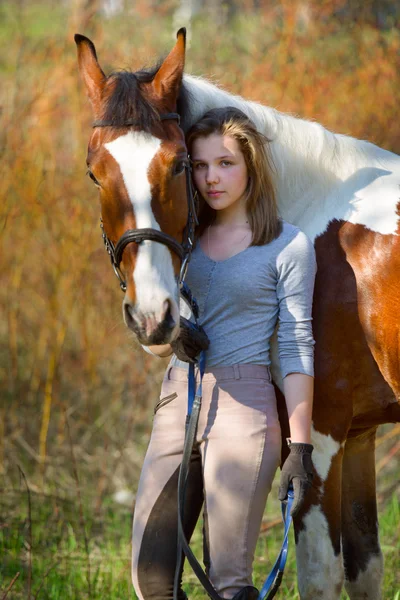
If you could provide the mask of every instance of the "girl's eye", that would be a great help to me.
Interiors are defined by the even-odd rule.
[[[100,183],[98,182],[96,178],[90,170],[88,170],[87,173],[86,173],[95,184],[96,186],[100,187]]]
[[[222,162],[221,160],[221,166],[231,166],[233,163],[232,162],[227,160],[223,160]]]
[[[195,163],[193,168],[197,170],[202,169],[206,167],[206,164],[204,163]]]

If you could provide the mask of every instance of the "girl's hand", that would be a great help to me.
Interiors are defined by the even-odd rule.
[[[290,452],[282,468],[279,491],[279,500],[284,501],[287,497],[289,485],[292,483],[294,491],[294,499],[291,511],[291,516],[296,516],[302,507],[306,496],[312,485],[313,475],[313,468],[311,456],[313,449],[312,444],[302,443],[292,443],[289,444]]]
[[[202,327],[191,322],[181,316],[180,319],[180,332],[178,337],[171,345],[173,351],[179,360],[186,362],[194,362],[199,353],[203,350],[207,350],[209,346],[209,340],[206,333]]]

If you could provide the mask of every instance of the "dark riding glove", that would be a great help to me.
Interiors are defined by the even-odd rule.
[[[180,332],[178,338],[170,344],[173,350],[173,351],[179,360],[186,362],[194,362],[199,353],[203,350],[207,350],[209,346],[209,340],[203,328],[199,325],[193,323],[181,316],[180,319]]]
[[[304,502],[305,497],[312,485],[313,473],[313,468],[311,456],[313,449],[312,444],[302,443],[289,443],[290,453],[283,465],[281,473],[279,492],[279,500],[284,501],[287,497],[289,485],[292,483],[294,492],[294,499],[290,515],[294,516],[299,512]]]

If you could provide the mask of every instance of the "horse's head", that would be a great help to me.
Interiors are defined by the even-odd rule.
[[[179,331],[179,315],[177,278],[181,267],[180,247],[187,234],[189,191],[187,172],[188,160],[183,132],[179,127],[176,106],[183,73],[185,49],[185,29],[178,31],[177,43],[158,69],[134,73],[121,71],[106,76],[99,65],[94,45],[87,37],[76,35],[79,69],[92,105],[94,116],[93,132],[89,142],[87,158],[88,173],[99,190],[103,225],[109,250],[116,250],[117,258],[115,268],[124,284],[123,314],[126,325],[135,333],[142,344],[163,344],[172,341]],[[142,242],[139,230],[147,230],[148,234]]]

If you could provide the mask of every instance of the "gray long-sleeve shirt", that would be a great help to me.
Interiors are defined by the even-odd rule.
[[[283,222],[282,233],[274,240],[265,246],[252,246],[225,260],[215,261],[206,256],[198,243],[195,249],[189,267],[186,280],[199,305],[199,322],[204,328],[210,340],[210,346],[206,354],[206,367],[212,367],[246,363],[253,364],[270,365],[270,340],[278,321],[278,344],[282,378],[293,372],[313,375],[312,299],[316,269],[315,251],[312,244],[305,234],[293,225]],[[186,304],[182,301],[181,314],[189,319],[190,314]],[[170,365],[188,367],[187,363],[183,363],[173,356]]]

